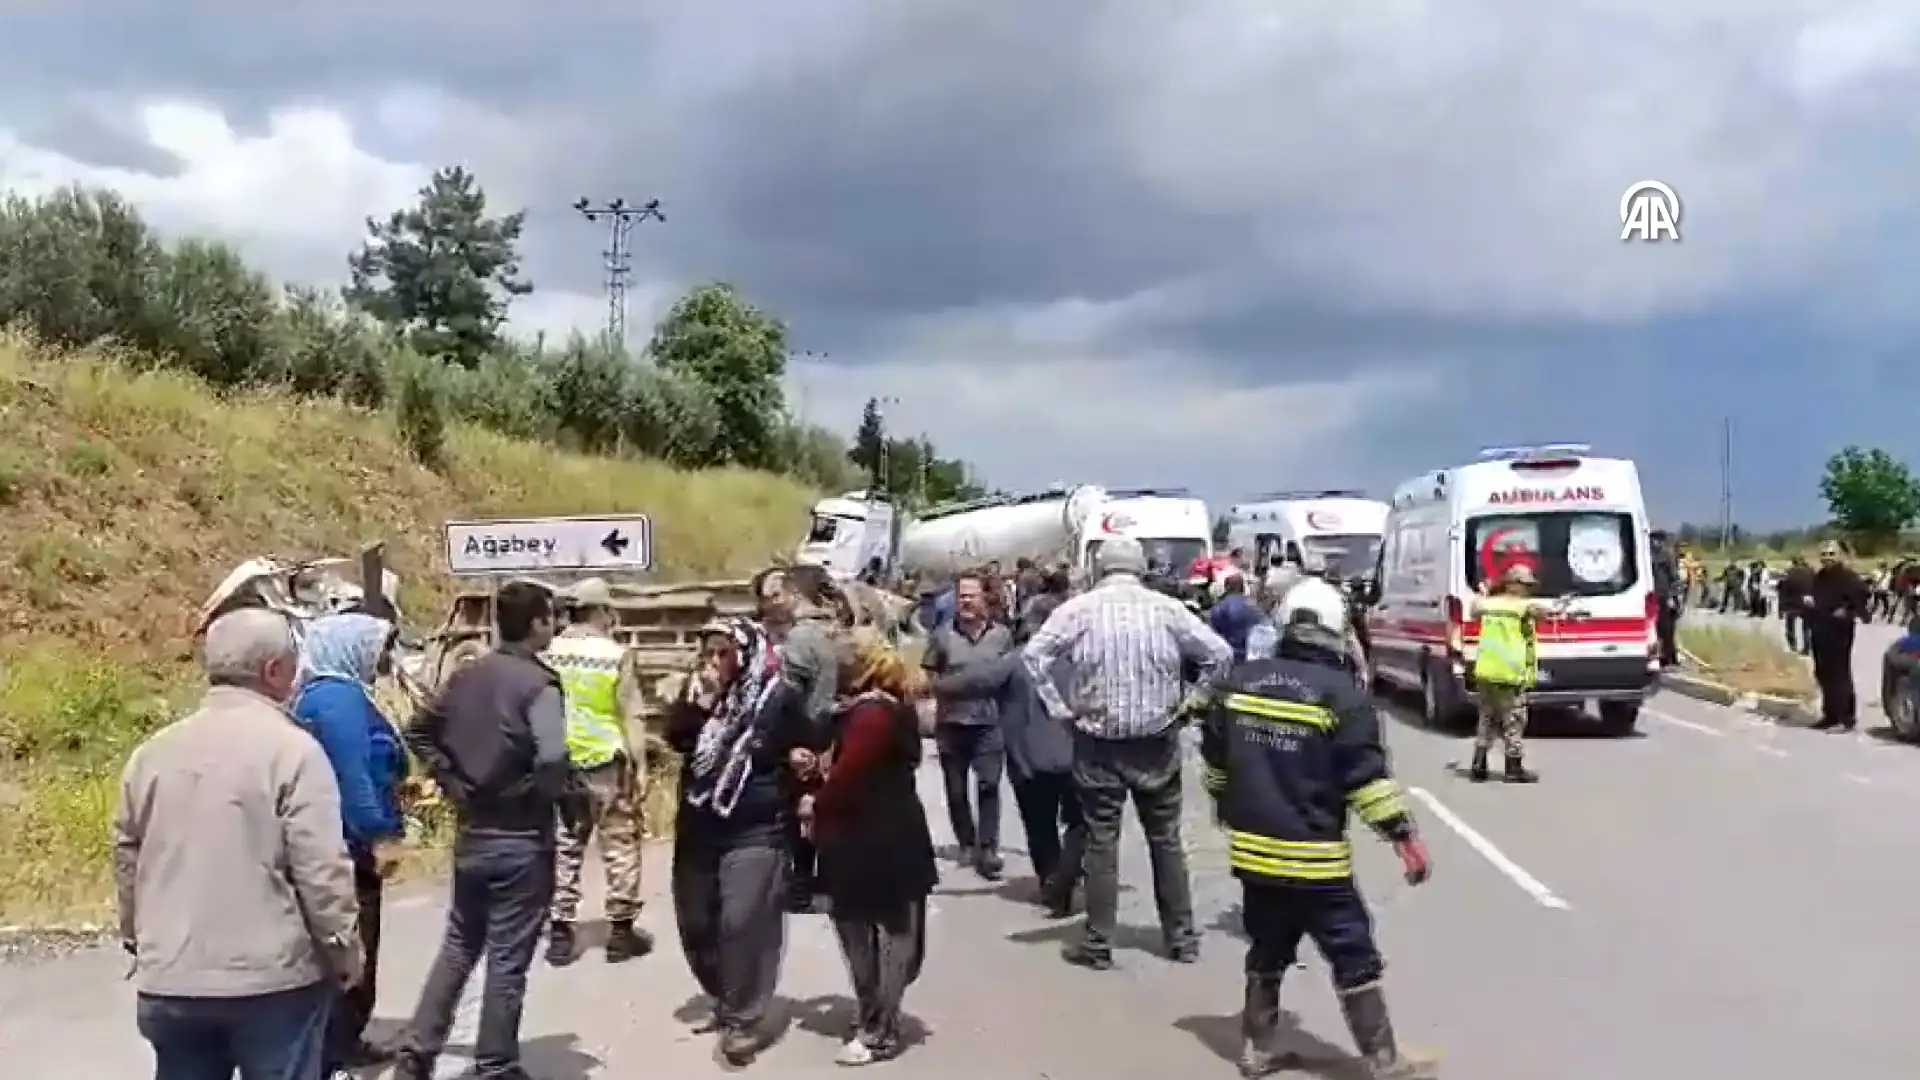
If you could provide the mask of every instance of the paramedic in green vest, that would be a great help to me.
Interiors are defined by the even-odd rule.
[[[1524,736],[1528,720],[1526,697],[1537,678],[1537,642],[1534,604],[1529,593],[1536,583],[1534,572],[1524,564],[1508,568],[1489,594],[1476,599],[1473,616],[1481,629],[1472,673],[1480,708],[1469,779],[1477,783],[1489,779],[1489,755],[1496,733],[1504,745],[1506,781],[1514,783],[1535,783],[1539,777],[1524,767]]]
[[[598,578],[578,582],[567,594],[569,621],[542,657],[561,677],[564,693],[570,763],[580,787],[590,795],[593,813],[582,827],[560,827],[555,857],[555,889],[551,908],[547,960],[556,967],[571,963],[577,956],[576,928],[582,895],[581,878],[589,840],[597,833],[606,877],[604,907],[609,929],[605,947],[606,961],[617,962],[648,954],[654,945],[650,934],[634,926],[641,904],[642,819],[644,769],[628,731],[637,711],[640,682],[629,651],[612,636],[615,622],[611,589]]]

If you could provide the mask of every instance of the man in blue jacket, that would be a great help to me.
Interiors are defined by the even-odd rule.
[[[344,993],[330,1015],[325,1056],[327,1074],[381,1063],[389,1054],[366,1040],[365,1032],[375,1006],[383,882],[394,870],[405,828],[398,794],[408,768],[400,737],[373,701],[372,685],[386,662],[394,634],[393,624],[366,614],[350,613],[321,617],[308,625],[302,646],[301,683],[291,707],[295,720],[318,739],[332,767],[340,793],[345,839],[353,862],[360,931],[366,954],[366,976]]]
[[[1248,636],[1254,626],[1262,621],[1262,614],[1250,600],[1246,593],[1245,575],[1236,569],[1228,572],[1222,580],[1223,597],[1213,606],[1208,616],[1209,625],[1232,649],[1235,663],[1247,659]]]

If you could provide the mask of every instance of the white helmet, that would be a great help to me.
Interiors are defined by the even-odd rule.
[[[1310,577],[1297,582],[1286,593],[1275,612],[1275,622],[1283,631],[1300,616],[1310,614],[1318,625],[1334,635],[1344,636],[1349,629],[1347,600],[1340,590],[1325,580],[1315,577]]]

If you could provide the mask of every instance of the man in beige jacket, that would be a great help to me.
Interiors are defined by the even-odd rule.
[[[287,619],[266,609],[245,609],[222,616],[206,630],[202,653],[210,687],[196,712],[159,732],[136,750],[127,764],[114,832],[114,863],[122,943],[135,960],[138,1028],[155,1050],[155,1080],[194,1080],[209,1076],[320,1080],[327,1014],[338,987],[358,981],[362,967],[352,866],[344,843],[339,794],[331,767],[318,743],[283,710],[297,680],[298,646]]]

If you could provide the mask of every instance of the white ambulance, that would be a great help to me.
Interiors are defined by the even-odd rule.
[[[1633,731],[1642,701],[1655,687],[1660,665],[1647,519],[1636,467],[1632,461],[1591,456],[1583,444],[1555,444],[1487,449],[1476,463],[1420,475],[1395,490],[1366,615],[1375,683],[1421,694],[1427,724],[1442,728],[1466,724],[1473,714],[1474,690],[1471,674],[1479,630],[1470,613],[1478,588],[1518,562],[1533,568],[1538,580],[1536,598],[1548,602],[1538,620],[1539,682],[1529,698],[1532,705],[1576,707],[1594,701],[1602,728],[1621,735]]]
[[[1283,560],[1301,561],[1306,554],[1319,555],[1330,573],[1345,580],[1366,577],[1374,569],[1390,506],[1355,490],[1329,489],[1270,493],[1229,507],[1227,548],[1242,552],[1257,572]]]

